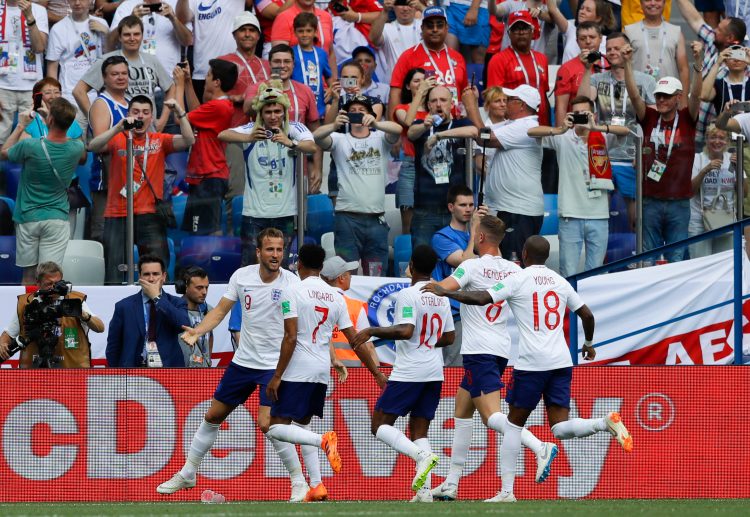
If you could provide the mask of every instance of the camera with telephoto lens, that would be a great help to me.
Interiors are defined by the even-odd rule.
[[[595,63],[601,59],[602,58],[602,54],[598,51],[590,51],[586,58],[587,62],[591,64]]]
[[[26,306],[23,313],[23,326],[25,333],[25,337],[19,336],[9,348],[9,356],[15,354],[18,350],[26,348],[30,343],[36,343],[38,348],[38,356],[34,358],[33,368],[54,368],[59,366],[59,359],[53,355],[58,342],[61,330],[59,321],[60,317],[71,317],[80,318],[82,314],[82,300],[64,298],[72,291],[72,284],[61,279],[48,289],[36,291],[34,298]]]
[[[144,125],[143,121],[141,120],[136,120],[135,119],[133,123],[128,122],[128,120],[124,118],[123,124],[123,128],[126,130],[138,129],[142,129]]]

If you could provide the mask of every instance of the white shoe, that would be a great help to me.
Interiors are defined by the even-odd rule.
[[[501,490],[497,495],[491,498],[484,500],[484,502],[497,503],[512,503],[517,501],[513,493],[504,492]]]
[[[452,501],[457,499],[457,485],[453,484],[447,484],[445,481],[438,486],[431,490],[431,494],[434,499],[448,501]]]
[[[410,501],[411,503],[420,502],[426,503],[429,502],[433,502],[433,496],[430,490],[426,488],[420,488],[414,496]]]
[[[156,489],[157,492],[161,494],[172,494],[180,490],[192,488],[196,486],[196,479],[189,480],[184,478],[179,472],[167,481],[159,485]]]
[[[616,438],[626,452],[632,452],[633,448],[633,441],[632,437],[622,421],[620,414],[616,412],[610,412],[605,418],[609,432]]]
[[[558,447],[554,443],[546,442],[544,445],[544,449],[541,454],[537,454],[537,467],[535,480],[538,484],[544,482],[550,474],[551,465],[558,452]]]
[[[417,462],[416,473],[412,483],[412,490],[416,492],[424,485],[431,471],[437,464],[439,459],[437,455],[429,453],[424,453],[421,459]]]
[[[309,487],[307,483],[303,482],[304,483],[293,483],[292,485],[291,496],[288,502],[296,503],[303,502],[308,491],[309,491]]]

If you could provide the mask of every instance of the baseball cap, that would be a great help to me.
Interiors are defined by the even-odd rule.
[[[349,271],[356,271],[360,265],[357,261],[347,262],[338,256],[334,256],[325,260],[320,275],[328,279],[332,280],[340,276]]]
[[[352,105],[358,104],[363,106],[367,109],[369,113],[374,115],[374,113],[371,100],[367,96],[360,94],[352,96],[342,107],[345,111],[348,111]]]
[[[357,55],[363,52],[367,53],[373,57],[374,58],[376,57],[374,51],[370,47],[365,45],[361,45],[361,46],[356,47],[353,51],[351,55],[353,60]]]
[[[669,95],[674,95],[676,92],[684,90],[681,81],[674,77],[667,76],[658,80],[656,87],[653,92],[654,95],[659,93]]]
[[[245,11],[235,17],[233,23],[232,32],[234,32],[240,28],[245,25],[250,25],[254,27],[259,31],[261,31],[261,29],[258,18],[252,12]]]
[[[443,8],[438,6],[433,6],[424,10],[422,14],[422,19],[425,20],[432,17],[441,17],[447,20],[447,16]]]
[[[504,94],[509,97],[516,97],[522,100],[527,105],[534,110],[538,109],[541,103],[541,98],[538,90],[530,85],[523,84],[513,89],[505,88],[502,89]]]
[[[507,24],[509,30],[515,23],[520,22],[524,23],[533,28],[535,27],[534,20],[529,11],[524,9],[524,10],[515,11],[510,14],[508,18],[508,26]]]

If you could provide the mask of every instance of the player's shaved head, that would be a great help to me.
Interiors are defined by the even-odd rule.
[[[524,250],[525,258],[524,263],[526,266],[533,265],[543,265],[548,260],[550,249],[550,244],[544,237],[537,235],[531,235],[526,241],[524,245]]]
[[[504,222],[496,216],[488,215],[482,217],[479,224],[479,231],[483,233],[487,241],[495,245],[499,245],[504,237],[505,236],[506,226]]]
[[[434,269],[439,259],[435,251],[429,245],[417,245],[412,252],[410,268],[413,274],[418,274],[429,277]]]

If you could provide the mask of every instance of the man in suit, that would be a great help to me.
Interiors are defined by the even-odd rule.
[[[191,326],[185,300],[163,292],[162,287],[166,279],[165,265],[161,258],[144,254],[138,262],[139,280],[141,291],[116,303],[113,317],[110,323],[107,341],[106,356],[109,367],[185,367],[185,361],[178,339],[183,326]]]

